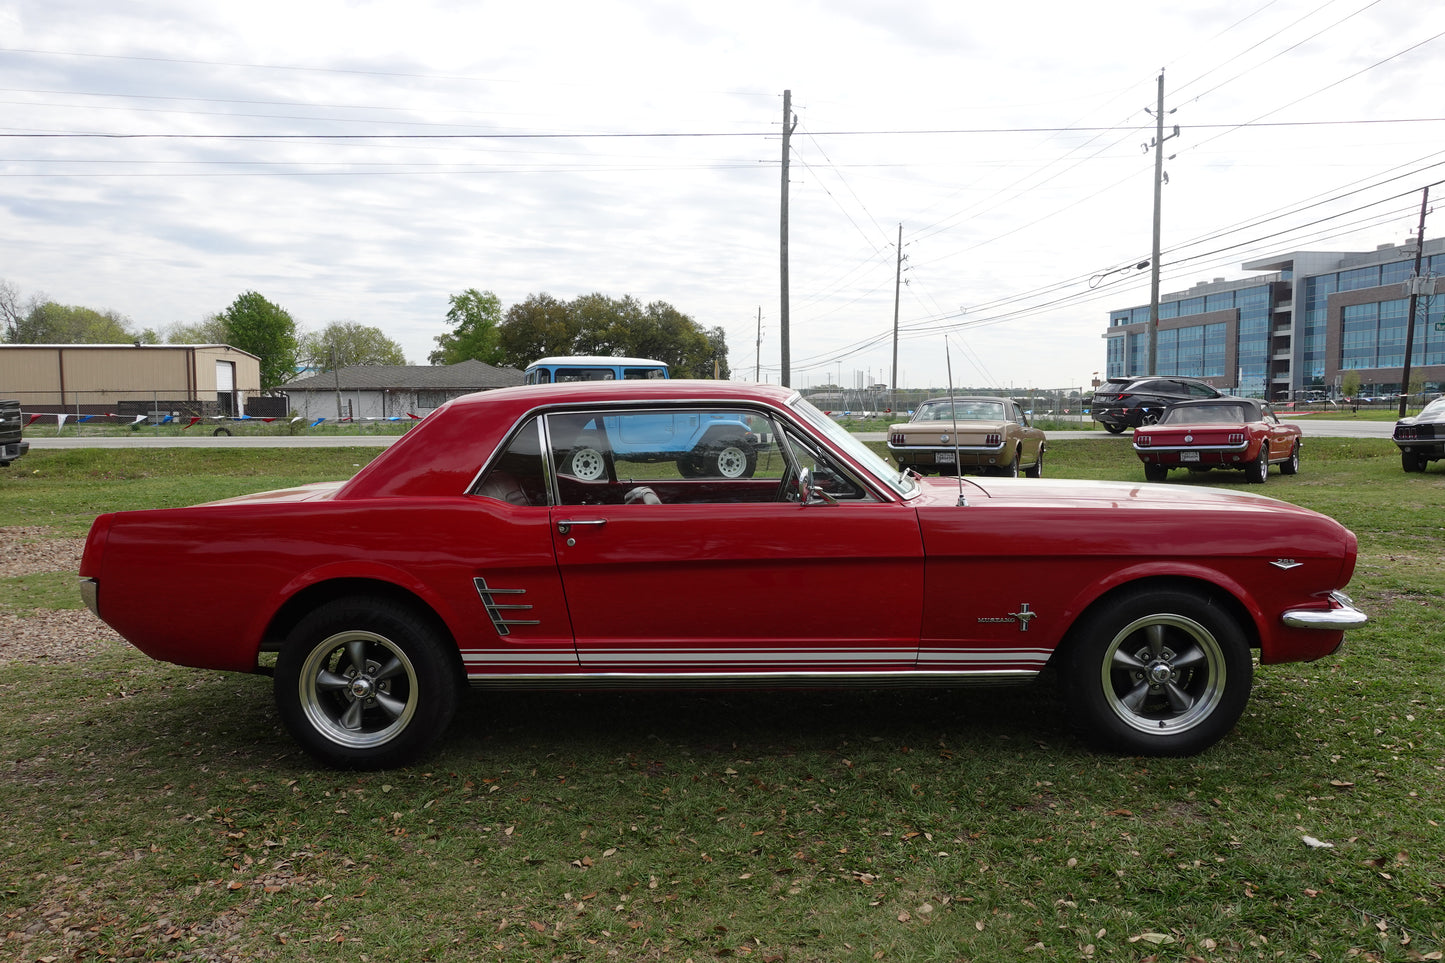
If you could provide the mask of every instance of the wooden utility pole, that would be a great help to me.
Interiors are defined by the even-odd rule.
[[[1398,418],[1404,418],[1407,404],[1411,366],[1411,357],[1416,319],[1418,297],[1423,283],[1421,272],[1424,242],[1425,222],[1427,212],[1429,189],[1428,184],[1423,191],[1416,240],[1416,247],[1413,272],[1410,284],[1411,294],[1409,302],[1400,394],[1398,412]]]
[[[1164,126],[1164,76],[1162,68],[1157,82],[1156,125],[1156,135],[1153,142],[1155,157],[1152,239],[1150,312],[1147,330],[1148,351],[1146,371],[1130,373],[1148,375],[1159,374],[1157,367],[1157,354],[1160,284],[1162,187],[1164,182],[1163,160]],[[1171,138],[1179,136],[1179,128],[1176,124]]]
[[[901,286],[901,269],[903,258],[901,234],[902,226],[900,221],[898,231],[898,237],[895,282],[895,300],[893,326],[892,365],[890,383],[890,410],[897,412],[897,393],[899,314],[899,309]]]
[[[789,236],[789,178],[790,138],[797,121],[792,112],[790,90],[784,90],[781,159],[780,263],[781,385],[790,387],[789,268],[788,242]]]

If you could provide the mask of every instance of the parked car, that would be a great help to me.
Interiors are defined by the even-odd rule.
[[[1401,451],[1403,470],[1407,472],[1424,472],[1429,462],[1445,458],[1445,396],[1430,402],[1418,415],[1401,419],[1395,425],[1393,439]]]
[[[1046,445],[1044,432],[1031,426],[1027,415],[1015,401],[996,397],[945,397],[927,400],[918,405],[909,422],[892,425],[889,430],[888,449],[900,468],[913,470],[921,474],[932,472],[952,475],[972,470],[1016,477],[1021,471],[1029,477],[1041,478]]]
[[[82,596],[90,609],[152,658],[206,669],[272,673],[280,718],[299,743],[322,762],[342,767],[381,768],[414,762],[450,724],[463,688],[792,687],[1027,683],[1052,664],[1067,696],[1067,715],[1094,744],[1135,755],[1199,753],[1229,733],[1248,703],[1254,648],[1262,665],[1327,657],[1366,616],[1342,593],[1356,565],[1357,538],[1333,519],[1303,508],[1239,492],[1089,481],[923,478],[899,471],[789,387],[658,380],[512,387],[464,396],[439,408],[348,480],[232,498],[190,507],[105,513],[90,527],[80,568]],[[766,440],[751,477],[687,478],[674,462],[634,463],[612,453],[596,480],[567,472],[576,437],[588,425],[602,425],[597,442],[659,412],[749,420]],[[154,588],[180,575],[186,586],[157,605]]]
[[[1283,475],[1298,473],[1302,431],[1297,424],[1281,422],[1270,406],[1255,399],[1226,396],[1206,401],[1184,402],[1171,406],[1157,424],[1136,429],[1132,444],[1143,465],[1147,481],[1165,481],[1170,469],[1181,468],[1197,471],[1216,469],[1242,469],[1249,483],[1265,483],[1270,465],[1278,464]]]
[[[1220,397],[1221,393],[1206,382],[1193,378],[1148,376],[1142,377],[1108,379],[1096,389],[1091,405],[1091,417],[1111,433],[1117,434],[1127,429],[1156,423],[1171,405],[1184,401]]]

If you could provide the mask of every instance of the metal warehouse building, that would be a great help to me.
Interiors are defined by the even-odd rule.
[[[246,405],[260,396],[260,365],[257,356],[226,345],[131,345],[99,344],[31,345],[0,345],[0,396],[19,399],[23,410],[30,413],[119,414],[147,414],[155,410],[177,415],[234,415],[246,412]]]

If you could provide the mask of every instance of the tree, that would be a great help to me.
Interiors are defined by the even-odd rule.
[[[546,293],[530,295],[526,300],[510,307],[498,329],[498,343],[501,350],[501,363],[510,367],[523,368],[541,357],[573,354],[579,331],[577,320],[567,303],[559,300]]]
[[[219,317],[224,320],[227,334],[226,343],[255,355],[260,359],[261,386],[263,390],[273,389],[293,377],[296,371],[297,345],[294,320],[284,309],[270,302],[258,293],[251,291],[239,296]]]
[[[327,370],[337,367],[364,365],[406,365],[402,347],[387,337],[381,329],[353,322],[332,322],[320,332],[307,332],[299,337],[299,359],[309,367]]]
[[[0,326],[0,341],[7,342],[13,342],[25,312],[21,305],[19,291],[14,285],[6,281],[0,281]]]
[[[13,343],[36,344],[124,344],[140,340],[131,328],[129,319],[113,311],[100,312],[87,307],[62,305],[52,301],[32,303],[29,310],[17,323],[10,339]]]
[[[219,314],[212,314],[200,322],[188,325],[178,322],[168,326],[164,330],[165,342],[171,344],[226,344],[229,334],[225,318]]]
[[[588,355],[650,357],[668,363],[675,376],[713,378],[715,361],[720,378],[729,378],[726,341],[722,328],[706,329],[667,302],[655,301],[644,306],[631,295],[618,299],[594,292],[563,303],[547,294],[535,295],[508,310],[499,332],[504,364],[522,368],[538,358],[551,355]]]
[[[1361,385],[1361,379],[1358,370],[1354,369],[1350,369],[1345,372],[1341,389],[1343,397],[1352,399],[1357,397],[1360,391]]]
[[[454,329],[435,338],[438,348],[427,357],[431,365],[450,365],[473,358],[494,365],[501,363],[502,353],[499,343],[498,328],[502,319],[501,304],[496,295],[490,291],[483,292],[471,287],[462,293],[450,295],[450,305],[446,318]]]

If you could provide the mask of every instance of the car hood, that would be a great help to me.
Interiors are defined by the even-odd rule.
[[[971,504],[979,504],[977,498],[986,498],[991,505],[1016,507],[1047,508],[1073,507],[1083,509],[1175,511],[1245,511],[1318,515],[1312,510],[1261,495],[1202,486],[1183,488],[1160,483],[968,477],[963,484],[963,492]],[[959,486],[957,478],[920,478],[924,504],[957,503]]]

